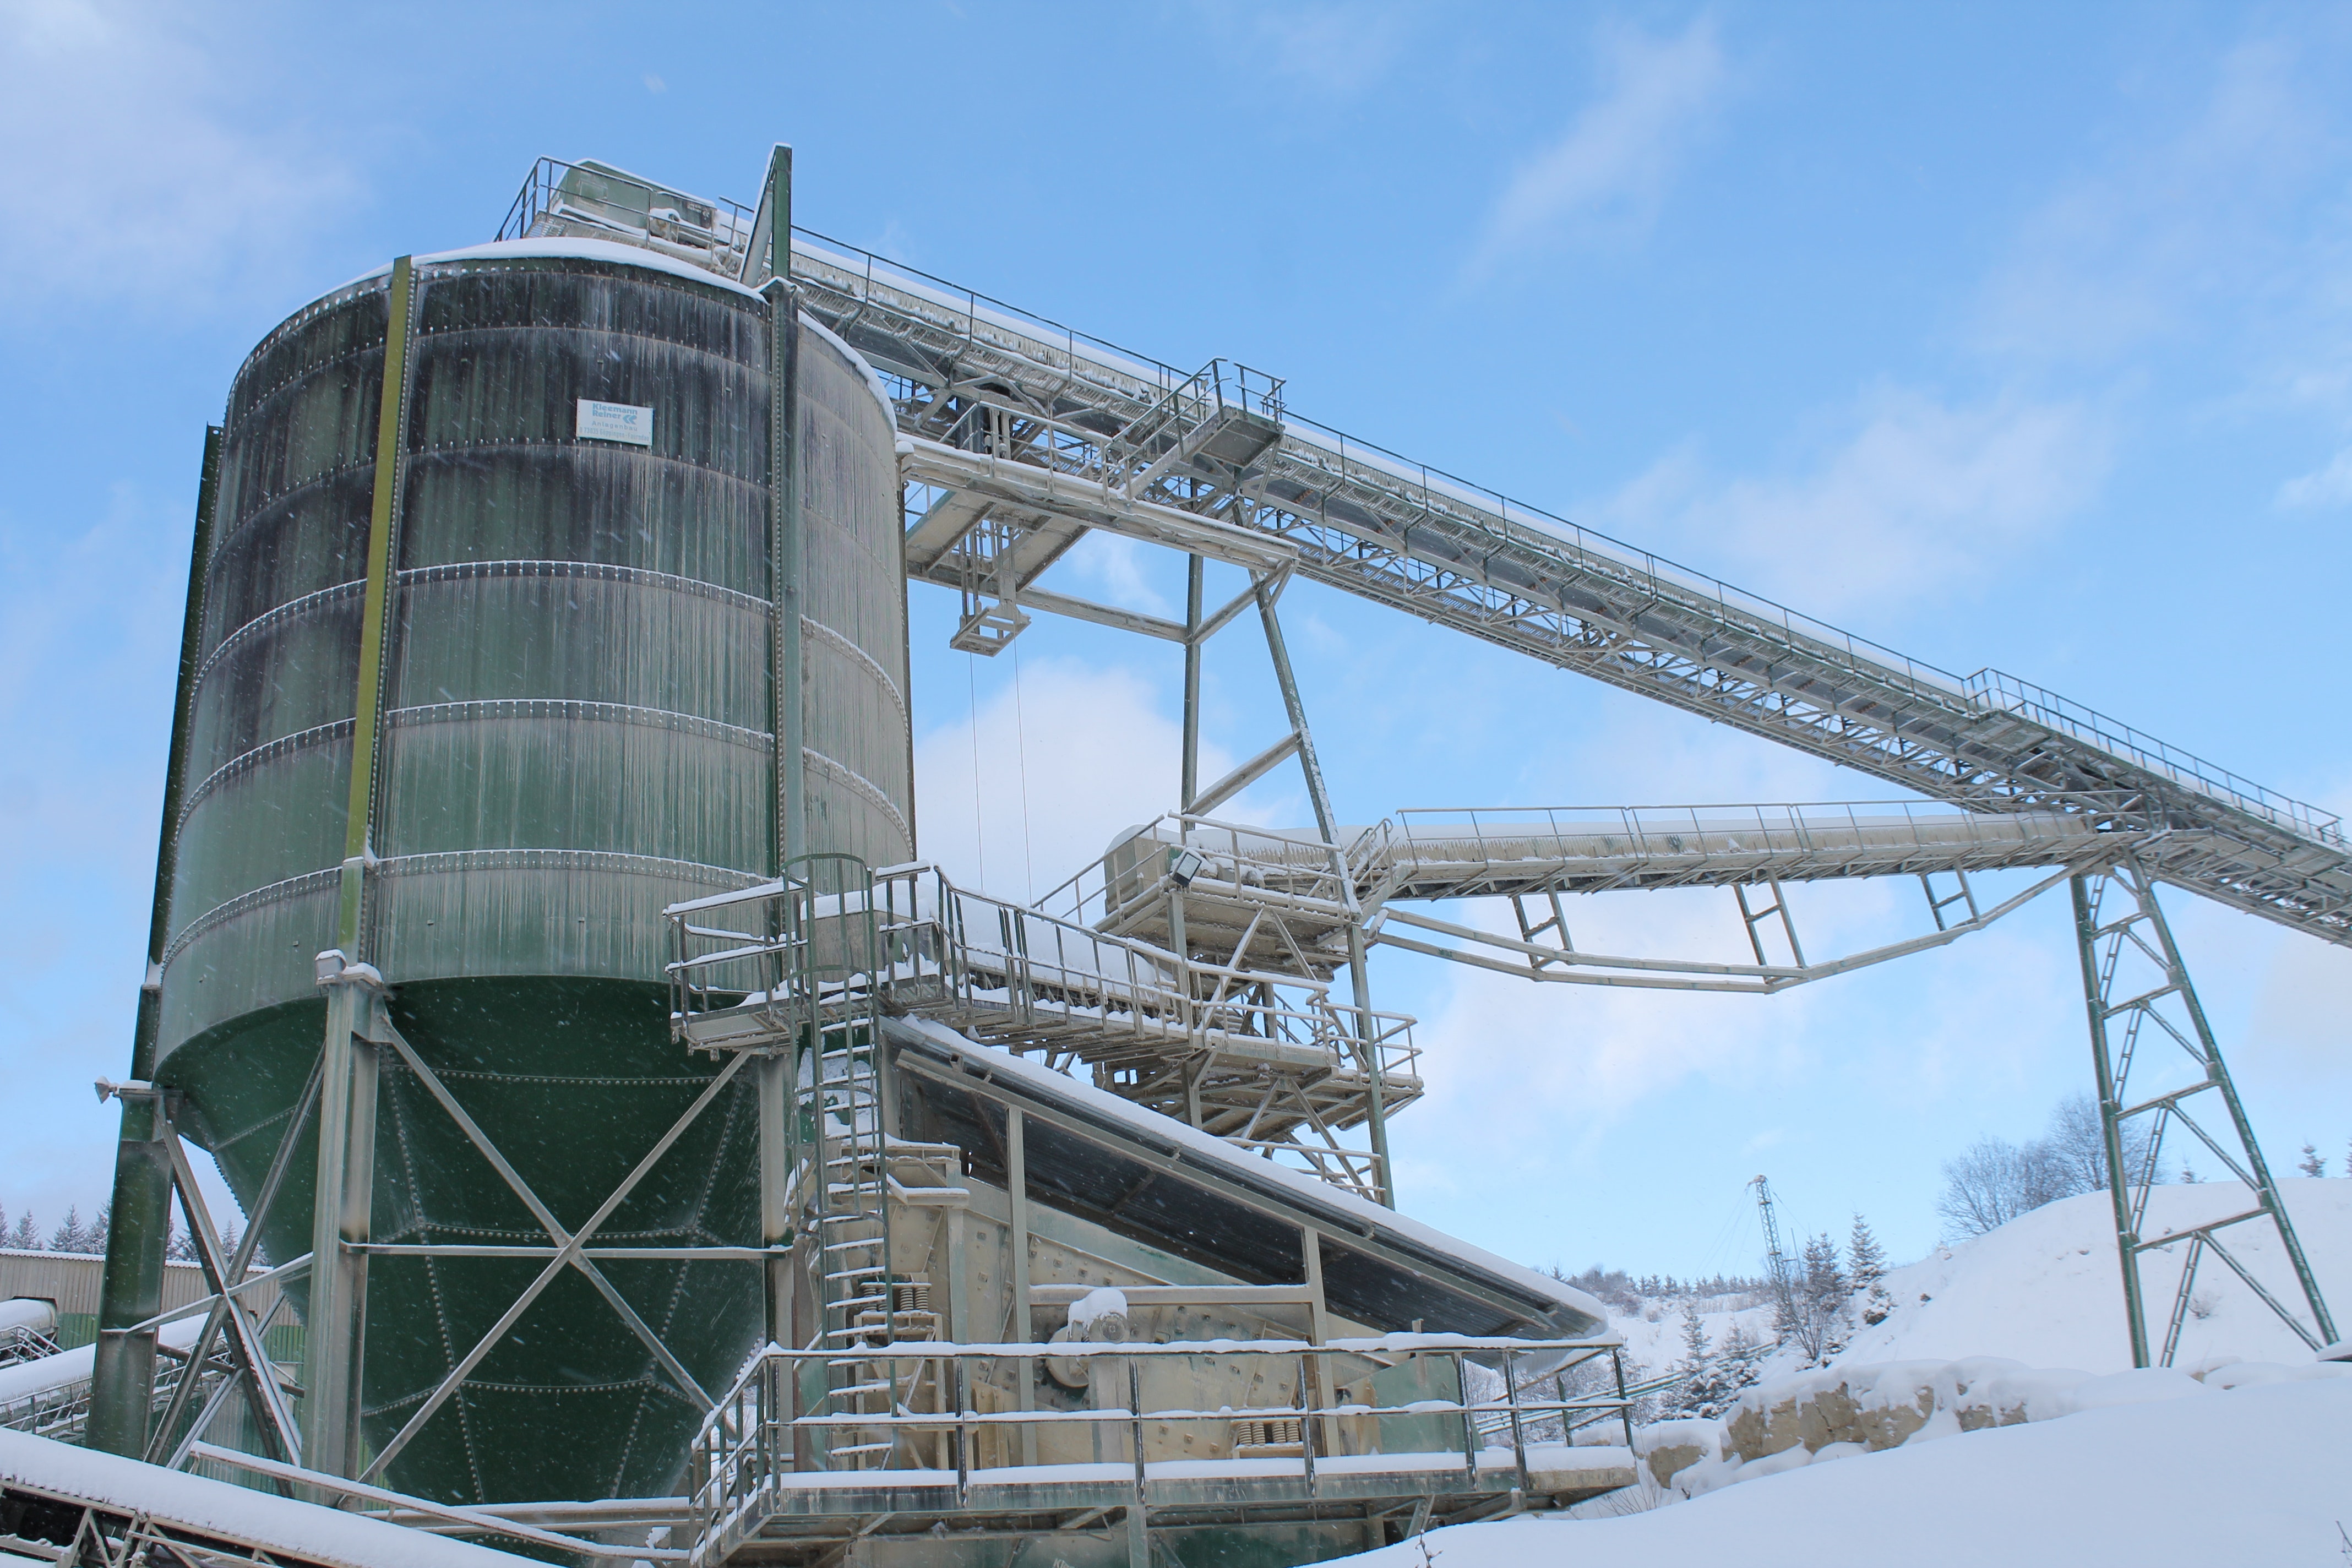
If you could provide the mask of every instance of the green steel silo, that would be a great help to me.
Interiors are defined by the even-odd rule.
[[[361,952],[385,975],[395,1024],[563,1224],[575,1226],[706,1083],[713,1069],[671,1045],[667,1026],[665,903],[764,880],[779,865],[778,601],[797,588],[799,646],[807,844],[887,864],[912,858],[911,763],[904,681],[906,626],[893,425],[865,365],[811,325],[781,354],[769,299],[689,266],[608,243],[522,240],[426,258],[346,287],[295,314],[253,351],[229,396],[202,594],[154,1073],[248,1205],[319,1052],[324,1012],[311,956],[336,944],[359,718],[372,525],[390,524]],[[583,1279],[561,1278],[391,1468],[390,1484],[435,1498],[497,1500],[659,1493],[669,1489],[698,1415]],[[379,1446],[540,1268],[530,1259],[375,1258],[368,1281],[362,1441]],[[545,1244],[547,1236],[397,1063],[380,1085],[373,1235],[379,1243]],[[734,1086],[601,1232],[616,1246],[741,1245],[758,1239],[752,1103]],[[740,1263],[612,1262],[604,1272],[707,1386],[725,1384],[761,1331],[758,1279]],[[796,529],[772,526],[771,411],[782,365],[796,418]],[[308,1251],[313,1150],[304,1147],[266,1232],[272,1257]],[[397,482],[377,482],[388,342],[399,399]],[[616,426],[586,403],[640,412]]]

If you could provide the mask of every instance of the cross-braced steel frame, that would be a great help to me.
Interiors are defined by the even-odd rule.
[[[2145,868],[2128,856],[2072,879],[2073,904],[2095,1071],[2108,1181],[2135,1366],[2172,1365],[2204,1254],[2215,1256],[2315,1352],[2336,1341],[2334,1322],[2223,1059],[2222,1053]],[[2247,1192],[2252,1205],[2212,1220],[2147,1233],[2150,1195],[2160,1180],[2165,1137],[2176,1126],[2195,1138]],[[2222,1237],[2266,1230],[2274,1237],[2292,1271],[2308,1320],[2271,1289]],[[2143,1261],[2150,1252],[2186,1247],[2160,1347],[2152,1357]]]

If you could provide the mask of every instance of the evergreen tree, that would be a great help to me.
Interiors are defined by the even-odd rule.
[[[1849,1285],[1838,1247],[1824,1232],[1807,1240],[1802,1254],[1802,1272],[1798,1308],[1807,1321],[1801,1340],[1810,1356],[1818,1359],[1830,1351],[1843,1348],[1841,1331]]]
[[[1757,1383],[1760,1374],[1759,1366],[1768,1347],[1761,1345],[1736,1318],[1731,1328],[1725,1335],[1716,1359],[1721,1398],[1716,1408],[1702,1413],[1720,1416],[1736,1402],[1742,1391]]]
[[[69,1205],[68,1213],[65,1219],[51,1235],[48,1245],[50,1251],[79,1254],[87,1251],[86,1239],[87,1234],[79,1218],[78,1205]]]
[[[1694,1370],[1702,1366],[1708,1359],[1709,1352],[1707,1334],[1698,1310],[1696,1298],[1689,1298],[1684,1303],[1682,1330],[1685,1352],[1684,1365]]]
[[[2302,1158],[2296,1167],[2306,1176],[2315,1178],[2325,1177],[2326,1160],[2318,1154],[2314,1144],[2307,1141],[2301,1148]]]
[[[106,1252],[110,1230],[110,1200],[101,1205],[94,1220],[84,1231],[85,1250],[101,1256]]]
[[[1882,1321],[1892,1312],[1893,1301],[1884,1284],[1885,1263],[1884,1251],[1864,1218],[1856,1212],[1848,1246],[1848,1258],[1853,1293],[1862,1297],[1862,1321],[1872,1327]]]
[[[19,1250],[38,1250],[42,1245],[32,1215],[29,1210],[20,1215],[16,1226],[5,1237],[5,1246]]]

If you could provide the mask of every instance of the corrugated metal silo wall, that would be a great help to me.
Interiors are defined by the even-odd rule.
[[[663,904],[762,879],[774,869],[767,306],[741,290],[614,263],[515,253],[420,266],[367,956],[394,987],[394,1019],[562,1222],[579,1225],[701,1089],[712,1069],[667,1040]],[[159,1076],[186,1091],[193,1125],[249,1201],[319,1047],[323,1019],[309,957],[331,942],[349,786],[363,570],[386,321],[380,279],[336,294],[282,326],[248,361],[231,396],[219,534],[210,566],[188,812],[175,882]],[[893,434],[856,368],[813,336],[801,359],[803,452],[812,844],[887,863],[912,854]],[[395,1485],[437,1498],[498,1500],[668,1491],[698,1415],[654,1374],[650,1355],[577,1273],[560,1279],[392,1468]],[[392,1258],[371,1267],[364,1433],[380,1445],[540,1269],[537,1261]],[[538,1246],[545,1236],[409,1073],[383,1074],[373,1233],[377,1240]],[[608,1246],[744,1244],[755,1232],[751,1107],[741,1096],[718,1103],[600,1232]],[[754,1270],[738,1263],[614,1262],[605,1272],[706,1386],[724,1384],[760,1331]],[[650,449],[575,439],[575,398],[652,406]],[[275,1257],[307,1250],[312,1149],[265,1233]]]

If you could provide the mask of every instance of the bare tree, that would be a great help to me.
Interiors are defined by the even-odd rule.
[[[1936,1207],[1956,1238],[1981,1235],[2053,1201],[2106,1189],[2108,1183],[2105,1130],[2098,1108],[2086,1095],[2077,1093],[2062,1100],[2053,1111],[2046,1136],[2019,1144],[1988,1134],[1944,1166],[1945,1184]],[[2162,1180],[2149,1125],[2145,1121],[2123,1128],[2123,1152],[2127,1180]]]

